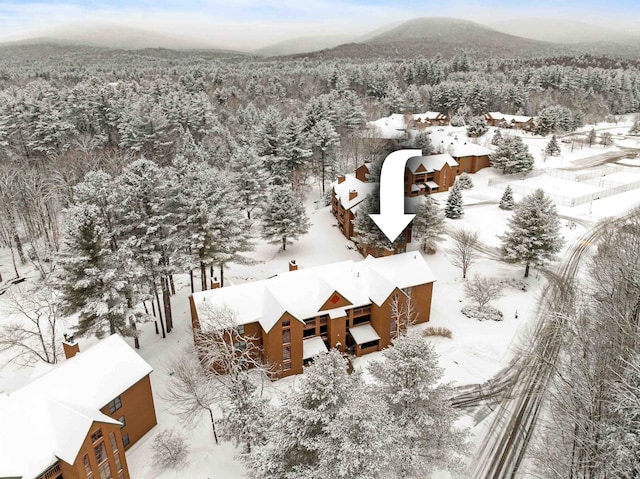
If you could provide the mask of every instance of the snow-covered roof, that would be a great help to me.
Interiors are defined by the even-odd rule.
[[[328,350],[325,344],[323,339],[320,337],[313,337],[308,339],[303,340],[303,359],[309,359],[314,357],[320,354],[328,352]]]
[[[422,121],[429,120],[436,120],[438,117],[443,116],[440,112],[428,111],[427,112],[413,115],[413,119]]]
[[[11,434],[0,434],[0,477],[14,477],[35,478],[59,458],[72,464],[93,422],[119,424],[119,422],[101,413],[101,408],[151,372],[152,368],[119,336],[114,335],[103,340],[96,345],[53,367],[40,369],[30,382],[11,392],[0,394],[0,431],[11,431]]]
[[[349,332],[350,332],[354,340],[358,344],[362,344],[381,339],[374,328],[369,324],[364,324],[362,325],[356,326],[349,328]]]
[[[494,153],[491,149],[472,143],[464,143],[452,143],[449,147],[449,151],[451,155],[456,158],[464,157],[469,156],[481,156],[490,155]]]
[[[207,312],[217,308],[228,307],[235,311],[238,325],[258,322],[266,332],[270,331],[286,311],[300,321],[325,314],[342,316],[345,306],[335,310],[320,310],[336,292],[351,304],[348,308],[369,305],[373,302],[378,305],[382,304],[396,288],[404,288],[434,282],[436,278],[420,254],[414,251],[402,254],[379,258],[368,257],[360,262],[348,261],[282,273],[269,279],[193,293],[193,301],[198,313],[201,327],[205,331],[217,326],[207,321]]]
[[[431,180],[430,180],[426,182],[426,184],[430,189],[439,188],[439,184]]]
[[[339,199],[342,205],[346,210],[350,209],[364,200],[377,187],[378,183],[362,182],[354,176],[347,173],[343,182],[339,183],[338,180],[334,181],[331,185],[336,195]],[[350,192],[355,192],[356,196],[350,199]]]
[[[521,115],[515,115],[503,114],[499,112],[489,112],[488,114],[492,118],[496,120],[503,120],[508,123],[514,123],[512,122],[521,123],[525,123],[533,119],[533,117]]]
[[[384,139],[405,139],[407,136],[407,126],[404,115],[400,114],[393,114],[388,117],[384,117],[377,120],[368,122],[367,127],[376,131],[376,137]]]
[[[452,167],[458,166],[458,163],[448,154],[437,154],[439,155],[421,156],[416,156],[409,159],[406,165],[414,175],[422,164],[424,171],[419,172],[430,173],[436,171],[440,171],[445,164],[447,164]]]

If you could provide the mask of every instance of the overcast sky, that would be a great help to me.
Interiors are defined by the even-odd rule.
[[[422,16],[446,16],[486,22],[508,18],[547,16],[550,11],[555,18],[560,17],[617,28],[636,28],[640,22],[640,0],[582,0],[578,1],[540,0],[525,2],[518,0],[317,0],[126,0],[111,1],[91,0],[62,0],[42,1],[22,0],[6,1],[0,0],[0,41],[40,36],[42,32],[62,26],[102,23],[117,24],[205,40],[217,46],[231,48],[256,48],[290,37],[333,34],[360,34],[389,23]]]

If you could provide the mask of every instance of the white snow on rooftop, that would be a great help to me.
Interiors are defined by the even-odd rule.
[[[500,112],[489,112],[489,115],[494,119],[499,120],[503,120],[508,123],[512,123],[514,122],[521,123],[525,123],[533,119],[533,118],[529,116],[519,115],[515,115],[503,114]]]
[[[39,475],[59,458],[72,463],[93,421],[120,424],[98,411],[110,401],[150,373],[152,369],[120,336],[113,335],[87,350],[51,368],[40,368],[29,383],[8,393],[0,394],[0,452],[0,477],[14,477],[31,478]]]
[[[203,331],[217,326],[207,321],[207,313],[217,308],[229,307],[236,312],[236,322],[240,325],[258,322],[264,330],[268,333],[286,311],[300,321],[324,314],[330,314],[330,310],[320,310],[335,292],[351,303],[351,307],[359,307],[375,302],[378,306],[385,301],[395,288],[403,288],[433,282],[436,278],[420,254],[415,252],[379,258],[370,257],[360,262],[348,261],[282,273],[269,279],[194,293],[193,299]]]
[[[450,154],[439,154],[438,155],[422,156],[416,156],[409,159],[406,165],[413,173],[416,173],[421,164],[428,173],[441,170],[444,165],[447,164],[452,167],[458,166],[458,164]]]
[[[378,183],[362,182],[354,176],[346,173],[344,182],[339,183],[337,180],[331,185],[335,193],[345,210],[351,209],[352,208],[363,201],[369,194],[371,194],[378,185]],[[357,195],[350,199],[350,192],[355,192]]]
[[[429,120],[435,120],[440,116],[445,116],[440,113],[441,112],[430,111],[426,111],[428,112],[413,115],[413,119],[422,121]]]
[[[314,357],[320,354],[328,352],[328,350],[322,338],[320,337],[314,337],[307,339],[303,340],[303,359],[309,359]]]
[[[354,341],[358,344],[362,344],[374,341],[381,339],[374,328],[369,324],[364,324],[359,326],[355,326],[349,329],[349,331],[353,337]]]
[[[455,143],[449,146],[451,156],[457,158],[469,156],[482,156],[494,154],[492,150],[482,146],[476,144],[470,143]]]

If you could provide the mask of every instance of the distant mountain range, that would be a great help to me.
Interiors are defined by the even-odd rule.
[[[30,39],[4,43],[0,46],[55,45],[71,47],[87,46],[114,49],[137,50],[146,49],[197,50],[205,51],[212,56],[244,55],[309,57],[325,59],[336,58],[408,58],[418,56],[432,56],[439,53],[448,58],[463,48],[480,57],[493,56],[512,57],[558,55],[589,53],[594,55],[609,54],[620,56],[640,55],[640,35],[603,28],[577,22],[552,19],[519,19],[497,22],[489,26],[469,21],[451,18],[429,17],[390,24],[379,28],[359,37],[343,35],[301,37],[283,41],[249,52],[244,52],[221,49],[203,40],[126,27],[109,25],[78,26],[50,29]]]

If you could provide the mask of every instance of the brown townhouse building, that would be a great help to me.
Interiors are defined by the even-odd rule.
[[[448,154],[437,154],[439,155],[421,156],[412,157],[407,161],[405,171],[405,196],[412,197],[439,192],[447,191],[455,182],[458,171],[458,163]]]
[[[430,126],[443,126],[449,124],[449,119],[447,115],[437,112],[428,111],[428,112],[417,114],[412,114],[413,123],[413,127],[417,129],[423,129]]]
[[[71,341],[63,344],[67,360],[54,366],[41,364],[33,370],[27,383],[13,391],[0,393],[0,478],[43,479],[130,479],[125,452],[157,424],[149,375],[153,370],[119,335],[113,335],[81,353],[76,342]]]
[[[275,378],[302,373],[304,365],[331,347],[358,356],[386,348],[391,342],[397,329],[392,312],[392,304],[406,305],[409,300],[415,313],[415,323],[429,322],[434,275],[420,254],[415,251],[381,258],[368,257],[358,262],[349,261],[300,270],[294,265],[289,271],[268,279],[194,293],[190,297],[191,313],[195,339],[219,326],[211,322],[211,312],[219,308],[230,308],[236,313],[236,323],[227,336],[252,341],[261,351],[261,360],[275,371]]]
[[[484,168],[491,167],[490,156],[493,152],[493,151],[485,147],[472,143],[462,142],[464,143],[454,143],[450,144],[447,150],[450,155],[455,159],[458,164],[458,175],[464,172],[469,173],[475,173]]]
[[[533,117],[520,115],[515,115],[503,114],[499,112],[490,112],[485,115],[487,125],[490,126],[505,128],[512,128],[521,129],[529,131],[534,129],[535,125]]]

